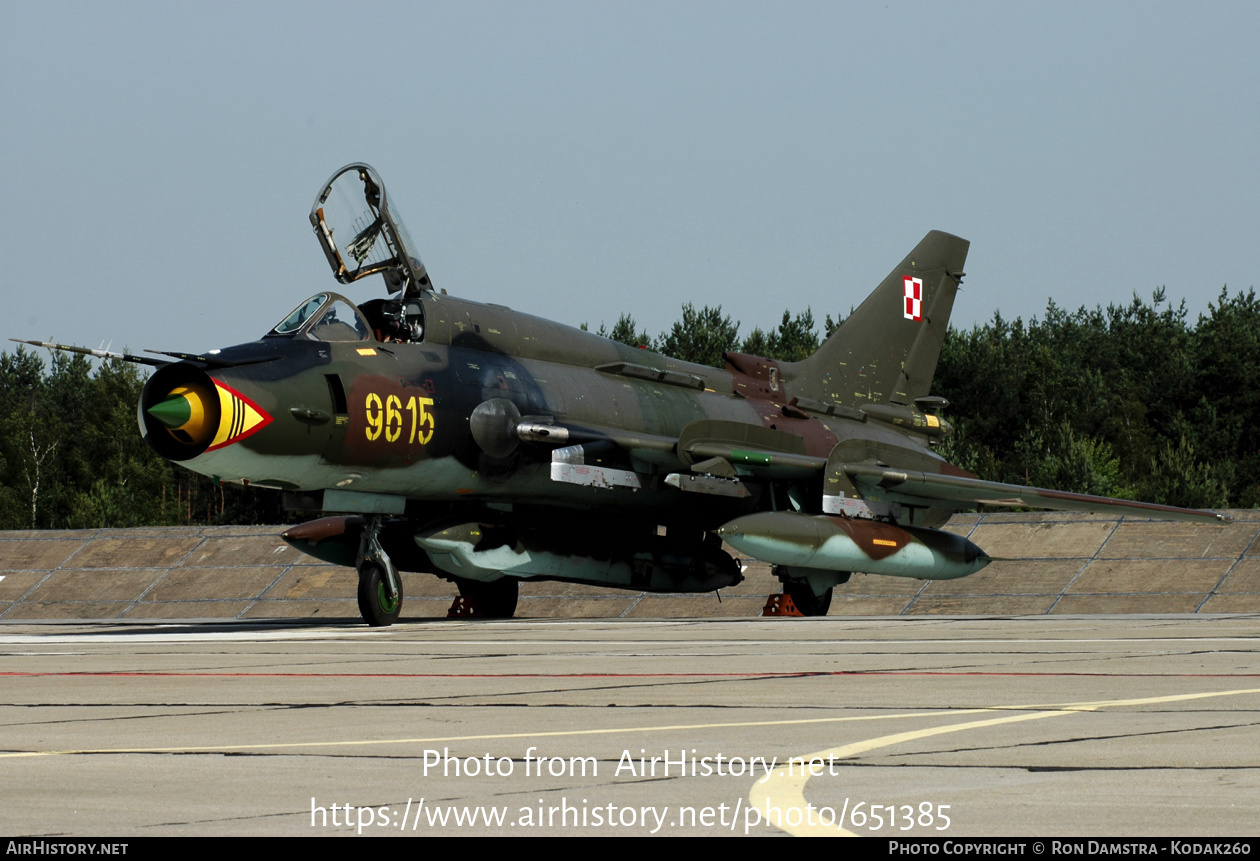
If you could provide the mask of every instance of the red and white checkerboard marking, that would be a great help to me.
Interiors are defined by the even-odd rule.
[[[904,318],[920,322],[922,318],[922,279],[904,275]]]

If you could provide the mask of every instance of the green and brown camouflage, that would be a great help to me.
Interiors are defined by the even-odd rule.
[[[156,366],[137,409],[141,432],[157,453],[214,479],[277,489],[291,509],[325,516],[284,533],[303,552],[360,570],[359,606],[369,624],[388,624],[397,618],[403,598],[398,570],[429,572],[454,581],[482,615],[512,615],[519,580],[562,580],[661,592],[716,590],[741,581],[741,566],[721,544],[769,562],[805,612],[825,612],[833,589],[855,571],[930,579],[964,576],[987,565],[988,556],[967,540],[937,530],[952,513],[980,503],[1218,520],[1217,514],[981,481],[948,463],[932,449],[952,431],[941,413],[949,404],[929,391],[970,244],[945,232],[931,231],[811,357],[795,363],[729,352],[723,369],[687,363],[504,307],[454,297],[436,289],[372,167],[355,163],[335,173],[312,206],[311,222],[336,279],[344,285],[380,273],[389,295],[357,304],[330,290],[309,298],[259,340],[200,355],[172,353],[168,360],[77,350]]]

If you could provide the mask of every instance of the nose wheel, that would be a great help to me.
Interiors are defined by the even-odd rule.
[[[402,583],[398,583],[396,595],[390,594],[385,573],[377,563],[368,561],[359,566],[358,604],[362,618],[372,627],[390,626],[398,619],[403,601]]]
[[[360,544],[357,566],[359,577],[358,604],[362,618],[372,627],[383,627],[392,625],[398,619],[403,601],[403,593],[401,579],[390,558],[379,542],[379,533],[383,519],[375,515],[365,525]]]

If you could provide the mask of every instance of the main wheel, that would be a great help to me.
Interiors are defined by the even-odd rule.
[[[461,595],[474,602],[476,616],[483,618],[513,618],[518,599],[518,580],[508,577],[492,582],[478,581],[461,578],[455,579]]]
[[[403,599],[401,579],[400,579],[397,597],[391,600],[388,595],[384,571],[375,562],[365,562],[359,570],[358,603],[362,617],[367,624],[374,627],[390,626],[398,619]]]
[[[785,593],[789,595],[798,610],[805,616],[825,616],[829,609],[833,594],[833,589],[829,588],[821,595],[815,595],[812,589],[807,581],[796,581],[790,580],[783,583]]]

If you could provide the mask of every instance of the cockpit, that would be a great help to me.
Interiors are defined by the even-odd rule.
[[[421,301],[414,299],[374,299],[360,304],[359,309],[366,317],[376,340],[384,342],[418,343],[424,340],[424,313]]]
[[[268,333],[266,337],[290,337],[324,341],[356,341],[375,340],[381,342],[416,343],[424,340],[423,308],[419,300],[375,299],[356,306],[343,296],[329,292],[322,292],[311,297],[302,303]]]
[[[390,298],[369,300],[357,306],[334,292],[319,293],[304,302],[269,333],[268,337],[292,337],[326,341],[375,340],[384,343],[420,343],[425,337],[424,295],[432,293],[432,285],[409,236],[397,215],[390,210],[381,178],[366,164],[354,163],[336,172],[317,197],[310,213],[311,224],[338,282],[346,285],[372,274],[382,274]]]

